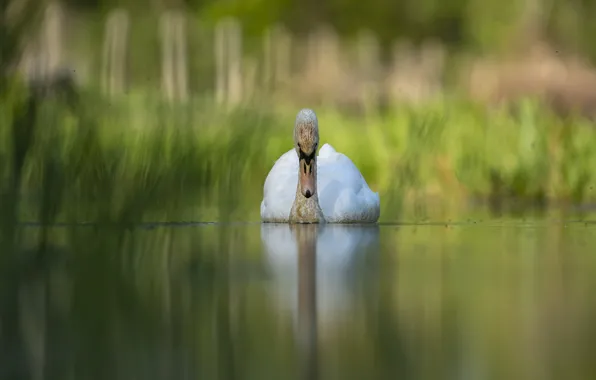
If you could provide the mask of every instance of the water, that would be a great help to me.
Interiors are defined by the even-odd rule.
[[[18,258],[4,275],[0,364],[0,376],[7,379],[480,379],[595,379],[596,365],[592,353],[596,346],[596,254],[596,225],[587,222],[565,223],[549,220],[511,221],[451,224],[354,226],[313,226],[263,225],[259,223],[147,224],[126,227],[114,225],[63,225],[46,228],[33,224],[21,226]]]

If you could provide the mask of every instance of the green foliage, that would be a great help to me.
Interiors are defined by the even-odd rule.
[[[62,220],[114,220],[130,223],[140,220],[139,210],[145,210],[143,218],[158,220],[168,219],[168,210],[182,210],[186,220],[212,220],[230,218],[257,221],[264,180],[276,159],[292,147],[291,132],[296,110],[276,109],[272,111],[250,106],[227,110],[206,99],[192,99],[184,104],[171,105],[148,94],[133,94],[106,100],[92,93],[82,93],[74,109],[59,98],[50,98],[38,105],[36,124],[22,147],[21,192],[30,201],[20,214],[23,219],[47,219],[42,214],[49,213]],[[596,135],[591,123],[580,119],[558,119],[532,102],[523,102],[509,108],[489,109],[459,100],[446,100],[423,106],[402,106],[385,115],[371,114],[361,118],[349,118],[332,109],[318,109],[322,140],[349,156],[359,168],[373,190],[381,193],[383,220],[397,220],[404,201],[436,198],[446,200],[493,197],[532,200],[561,200],[577,202],[595,200],[596,153],[590,147],[596,143]],[[1,178],[10,178],[15,169],[13,125],[24,109],[24,96],[14,92],[1,101],[0,133],[3,137],[0,153],[4,157]],[[44,199],[51,209],[32,207]]]

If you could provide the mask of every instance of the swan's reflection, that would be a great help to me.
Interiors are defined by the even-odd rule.
[[[301,317],[306,311],[301,308],[311,296],[316,302],[311,306],[317,316],[319,327],[333,326],[339,320],[349,317],[349,311],[354,305],[356,291],[361,290],[362,280],[372,273],[376,267],[379,239],[379,227],[375,225],[360,226],[327,224],[316,225],[262,224],[261,235],[265,250],[265,258],[273,274],[274,282],[271,287],[277,299],[280,308],[290,311],[299,327]]]

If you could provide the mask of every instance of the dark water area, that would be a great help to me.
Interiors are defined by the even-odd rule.
[[[17,228],[13,257],[4,252],[2,287],[0,373],[2,379],[508,379],[596,379],[596,363],[592,358],[596,343],[596,254],[596,223],[513,219],[497,222],[406,224],[382,224],[371,226],[296,226],[254,223],[149,223],[131,226],[81,224],[45,226],[25,222]]]

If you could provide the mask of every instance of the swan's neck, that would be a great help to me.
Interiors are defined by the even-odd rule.
[[[289,218],[291,223],[324,223],[325,221],[322,211],[319,204],[317,188],[316,186],[317,180],[317,166],[316,161],[313,164],[313,173],[315,186],[314,193],[311,197],[307,198],[302,194],[301,182],[299,179],[297,186],[295,198]]]
[[[321,223],[325,222],[323,214],[318,201],[318,197],[316,193],[309,198],[304,197],[300,191],[298,190],[293,204],[290,216],[290,222],[295,223]]]

